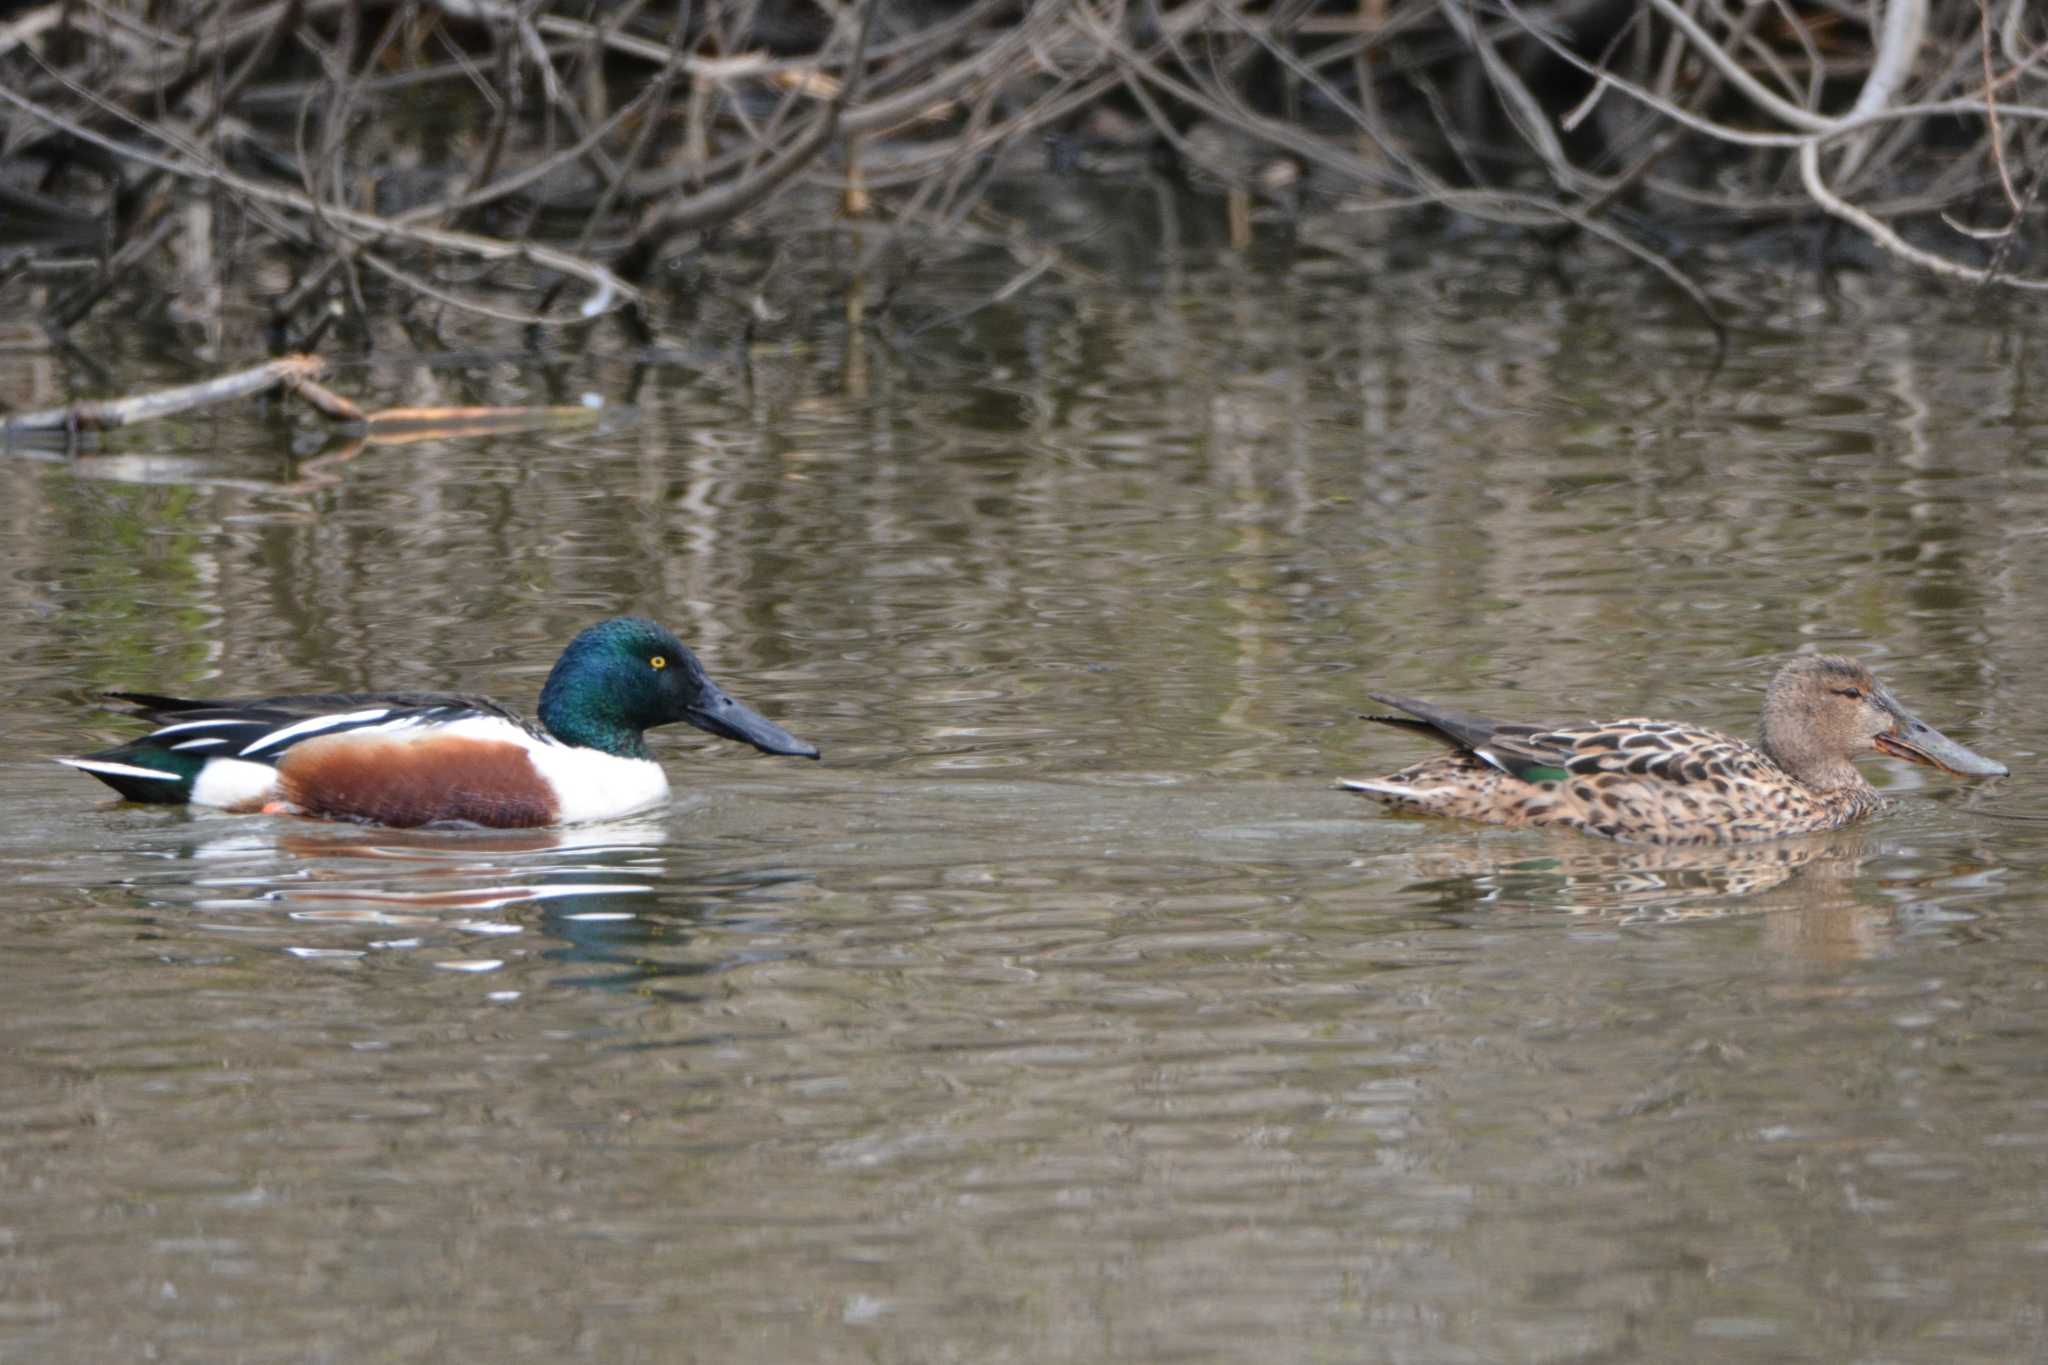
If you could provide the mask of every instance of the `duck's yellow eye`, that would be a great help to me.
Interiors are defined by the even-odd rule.
[[[665,656],[658,654],[650,657],[649,663],[654,669],[659,670],[663,669],[668,665]]]

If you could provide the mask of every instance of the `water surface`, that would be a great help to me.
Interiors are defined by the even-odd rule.
[[[292,414],[239,410],[120,436],[97,456],[0,459],[0,730],[8,739],[0,927],[0,1360],[2014,1360],[2048,1351],[2048,927],[2044,907],[2048,526],[2033,315],[1908,286],[1731,272],[1717,289],[1744,321],[1724,357],[1684,310],[1620,272],[1559,273],[1487,248],[1378,271],[1307,249],[1250,271],[1196,268],[1167,285],[1039,291],[897,350],[830,332],[811,350],[642,367],[596,350],[544,371],[511,356],[365,367],[342,381],[373,402],[542,402],[589,389],[636,410],[595,429],[348,450]],[[679,799],[641,820],[550,835],[385,831],[122,806],[46,759],[131,733],[91,692],[465,687],[528,706],[559,646],[584,623],[626,608],[664,618],[735,694],[824,748],[820,765],[767,758],[686,731],[657,738]],[[1729,854],[1642,852],[1582,839],[1389,817],[1329,785],[1420,757],[1415,739],[1358,722],[1370,686],[1534,720],[1655,712],[1748,733],[1774,662],[1800,648],[1857,652],[1931,722],[2015,770],[1974,787],[1885,759],[1866,764],[1898,806],[1861,829]],[[19,367],[4,397],[46,405],[47,370]],[[137,385],[186,376],[142,354],[123,360]]]

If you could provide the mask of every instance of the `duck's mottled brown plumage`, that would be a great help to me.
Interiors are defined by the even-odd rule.
[[[1540,726],[1497,722],[1397,696],[1369,694],[1409,715],[1371,719],[1431,733],[1454,749],[1383,778],[1342,784],[1398,809],[1506,825],[1562,827],[1624,841],[1666,845],[1736,844],[1837,828],[1868,816],[1884,803],[1850,760],[1859,753],[1880,751],[1966,775],[2003,775],[2005,767],[1971,752],[1910,715],[1860,662],[1836,656],[1804,656],[1784,665],[1766,693],[1761,743],[1755,746],[1710,729],[1638,717],[1581,726]]]

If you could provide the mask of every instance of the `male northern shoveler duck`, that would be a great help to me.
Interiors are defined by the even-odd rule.
[[[648,809],[667,798],[668,779],[643,742],[645,729],[679,721],[773,754],[818,758],[818,750],[725,694],[675,635],[649,619],[619,616],[578,633],[553,667],[541,693],[537,727],[491,699],[464,695],[424,693],[322,694],[230,700],[193,700],[143,693],[109,692],[160,728],[117,748],[61,762],[91,774],[132,801],[304,815],[408,827],[442,823],[517,828],[611,819]]]
[[[1837,828],[1867,816],[1884,803],[1850,760],[1870,750],[1926,764],[1960,776],[2005,776],[2009,769],[1949,739],[1907,711],[1863,664],[1840,656],[1802,656],[1784,664],[1765,692],[1759,747],[1701,727],[1637,718],[1576,726],[1513,724],[1452,712],[1422,701],[1371,692],[1373,699],[1409,714],[1365,718],[1424,731],[1450,743],[1454,749],[1378,780],[1344,780],[1339,785],[1403,810],[1517,826],[1559,826],[1623,841],[1667,845],[1737,844]]]

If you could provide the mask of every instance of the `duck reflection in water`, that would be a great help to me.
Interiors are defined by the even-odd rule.
[[[302,879],[270,889],[259,905],[269,913],[283,906],[292,922],[337,930],[372,928],[380,934],[377,946],[443,947],[484,937],[505,945],[495,950],[508,979],[528,984],[535,968],[576,968],[571,974],[548,971],[547,986],[627,990],[687,999],[702,993],[701,981],[733,966],[734,956],[701,932],[727,918],[745,918],[747,960],[777,955],[761,941],[774,933],[774,906],[815,879],[808,870],[719,865],[700,853],[672,858],[672,829],[662,820],[635,820],[551,830],[511,831],[424,831],[338,826],[292,828],[273,847],[301,862]],[[404,940],[385,938],[394,928],[408,932]]]

